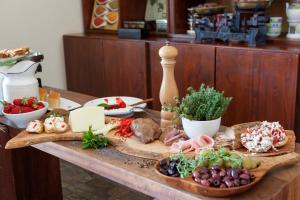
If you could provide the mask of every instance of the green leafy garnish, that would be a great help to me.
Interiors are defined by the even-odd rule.
[[[183,117],[192,120],[201,121],[205,121],[214,120],[219,118],[223,115],[230,103],[233,97],[224,97],[224,93],[216,91],[214,88],[209,87],[202,84],[198,92],[192,88],[193,87],[188,88],[188,93],[181,101],[177,98],[175,99],[178,105],[175,109],[179,117]]]
[[[97,105],[98,107],[102,107],[107,108],[109,105],[105,103],[102,103]]]
[[[171,157],[171,160],[176,160],[180,162],[177,165],[177,169],[179,173],[181,178],[184,178],[189,176],[198,166],[198,164],[196,160],[192,159],[190,159],[186,157],[182,154],[178,154]]]
[[[84,149],[93,148],[98,149],[103,148],[108,146],[109,142],[107,138],[106,138],[102,135],[95,135],[92,130],[90,126],[88,131],[85,132],[83,136],[82,144],[82,148]]]

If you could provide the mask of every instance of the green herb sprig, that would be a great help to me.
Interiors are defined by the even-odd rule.
[[[198,91],[195,90],[191,87],[187,89],[188,93],[181,101],[177,98],[175,99],[178,105],[175,109],[179,117],[183,117],[192,120],[201,121],[205,121],[214,120],[220,118],[224,113],[227,109],[232,100],[232,97],[224,97],[224,93],[216,91],[214,88],[206,86],[203,83]]]
[[[82,148],[84,149],[93,148],[98,149],[103,148],[108,146],[109,142],[109,140],[102,135],[95,135],[92,130],[91,126],[90,126],[88,131],[85,132],[83,136],[82,144]]]
[[[171,158],[171,160],[178,160],[177,169],[179,173],[181,178],[184,178],[190,176],[193,171],[198,167],[198,164],[196,160],[187,158],[184,154],[176,154],[178,155],[173,155]]]

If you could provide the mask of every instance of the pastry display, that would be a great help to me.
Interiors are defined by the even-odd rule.
[[[30,49],[28,48],[19,48],[17,49],[10,50],[6,49],[0,50],[0,59],[3,58],[11,58],[17,56],[21,56],[26,55],[30,53]]]

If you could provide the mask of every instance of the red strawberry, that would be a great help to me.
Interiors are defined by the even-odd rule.
[[[10,114],[9,113],[11,112],[12,108],[16,107],[12,104],[10,103],[9,103],[7,104],[6,104],[3,110],[3,112]]]
[[[22,106],[22,104],[23,100],[18,98],[13,100],[13,104],[17,106]]]
[[[24,106],[30,107],[34,108],[37,103],[37,99],[35,97],[32,97],[28,98],[23,98],[23,101],[22,102]]]
[[[41,107],[45,107],[45,106],[42,102],[38,102],[37,105]]]
[[[19,106],[14,106],[16,107],[12,108],[10,113],[13,114],[19,114],[21,111],[21,107]]]
[[[42,105],[38,105],[37,108],[37,110],[43,109],[44,107],[44,105],[40,106]]]
[[[21,108],[21,113],[26,113],[34,111],[34,109],[30,107],[24,106],[22,107]]]

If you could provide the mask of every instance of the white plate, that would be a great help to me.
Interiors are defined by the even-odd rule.
[[[60,98],[60,108],[62,109],[69,110],[73,110],[78,108],[82,106],[80,104],[65,98]],[[48,110],[53,110],[53,109],[49,107]]]
[[[126,103],[127,107],[125,108],[116,109],[110,110],[105,110],[105,115],[116,116],[122,115],[126,115],[131,114],[132,110],[132,107],[127,105],[131,105],[138,102],[142,101],[143,100],[138,98],[132,97],[121,96],[118,98],[120,98]],[[114,104],[116,103],[115,99],[119,97],[104,97],[106,98],[101,98],[90,101],[84,104],[84,106],[97,106],[102,103],[107,103],[103,100],[105,99],[108,99],[109,104]],[[147,104],[145,103],[137,106],[137,107],[141,108],[145,108]]]

